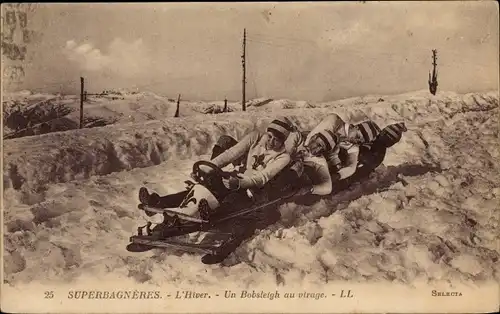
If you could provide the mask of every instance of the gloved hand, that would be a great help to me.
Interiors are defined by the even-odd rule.
[[[201,164],[200,169],[203,173],[208,174],[212,172],[213,170],[214,172],[214,169],[210,167],[203,165],[202,166]]]
[[[240,189],[241,185],[240,180],[241,179],[235,176],[231,176],[228,178],[223,178],[222,181],[224,185],[227,189],[235,191]]]
[[[307,186],[300,188],[298,192],[296,194],[299,196],[307,195],[312,193],[313,189],[314,188],[310,185],[307,185]]]
[[[190,172],[190,176],[195,182],[199,182],[199,179],[197,175],[193,172],[191,174]]]
[[[300,149],[302,150],[298,150],[294,155],[294,160],[303,161],[306,157],[306,156],[310,155],[308,151],[304,149]]]

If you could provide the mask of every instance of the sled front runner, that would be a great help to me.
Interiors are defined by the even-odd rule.
[[[211,245],[199,243],[191,243],[187,241],[183,241],[168,239],[164,239],[160,240],[153,236],[132,236],[130,239],[132,243],[133,243],[150,247],[179,249],[187,252],[203,254],[217,255],[219,249],[224,243],[217,245]]]
[[[240,245],[242,241],[250,235],[248,232],[240,233],[237,234],[220,230],[211,230],[202,233],[206,236],[199,240],[185,239],[163,238],[153,235],[137,235],[130,238],[130,243],[127,247],[127,251],[138,252],[146,251],[155,248],[164,248],[178,250],[191,253],[204,254],[202,258],[202,263],[209,264],[218,263],[223,260]]]
[[[146,236],[141,234],[130,237],[130,243],[127,250],[145,250],[155,248],[171,248],[193,253],[199,253],[214,256],[225,256],[233,250],[246,238],[255,232],[250,225],[245,224],[245,216],[269,206],[275,205],[285,199],[292,197],[296,193],[291,193],[286,196],[258,204],[230,213],[226,211],[218,213],[209,221],[204,221],[200,223],[194,222],[190,220],[183,220],[181,216],[176,216],[176,212],[165,209],[154,208],[142,205],[142,209],[157,213],[163,213],[168,212],[167,216],[178,218],[177,223],[170,226],[164,224],[158,225],[152,230],[148,228]],[[196,243],[188,239],[184,240],[174,239],[174,237],[191,234],[196,232],[203,232],[209,234],[207,242],[206,238],[199,243]],[[214,237],[219,238],[215,241],[209,239]]]

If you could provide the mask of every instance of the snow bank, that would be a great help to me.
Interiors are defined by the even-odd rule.
[[[6,188],[11,187],[17,190],[29,191],[37,193],[44,190],[48,184],[86,178],[95,175],[102,175],[124,170],[155,165],[173,159],[184,159],[208,153],[218,137],[224,133],[240,138],[252,129],[264,129],[267,123],[277,115],[288,115],[303,129],[310,129],[316,125],[325,114],[335,112],[347,121],[356,122],[369,117],[382,127],[390,123],[403,120],[407,122],[410,132],[402,140],[416,142],[412,149],[418,152],[425,148],[425,129],[433,132],[431,126],[438,121],[445,121],[462,112],[490,110],[498,106],[498,96],[493,93],[480,94],[449,95],[442,97],[405,99],[394,97],[383,102],[357,104],[356,100],[351,100],[351,105],[347,106],[345,101],[341,101],[339,106],[335,103],[327,103],[321,108],[307,109],[307,113],[302,109],[290,109],[277,112],[275,106],[264,105],[257,110],[245,113],[237,112],[215,115],[194,115],[180,119],[166,118],[159,121],[151,121],[114,125],[97,128],[45,134],[40,136],[15,139],[4,142],[4,183]]]
[[[4,128],[4,139],[16,138],[55,132],[78,129],[80,120],[80,100],[78,95],[64,95],[36,94],[26,91],[18,93],[12,93],[3,98]],[[106,91],[100,94],[90,94],[84,102],[84,129],[112,124],[137,123],[174,117],[177,109],[176,100],[149,92],[119,91]],[[224,101],[208,102],[197,102],[181,100],[179,117],[185,117],[195,115],[203,115],[211,112],[216,113],[222,112]],[[237,103],[229,102],[227,107],[231,112],[240,110]],[[44,130],[40,130],[36,127],[43,122],[49,125]],[[15,133],[16,130],[28,128],[28,122],[32,125],[28,130]]]

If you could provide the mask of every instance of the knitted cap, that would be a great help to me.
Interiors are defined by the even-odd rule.
[[[356,126],[363,136],[364,139],[366,143],[370,143],[371,142],[378,136],[381,131],[377,124],[370,120],[369,121],[365,121],[358,124],[356,124]]]
[[[336,147],[339,142],[339,137],[335,134],[332,132],[328,130],[323,130],[317,133],[318,138],[322,140],[326,146],[326,150],[329,151]]]
[[[377,144],[381,145],[387,148],[388,148],[396,144],[402,138],[402,134],[407,131],[407,130],[406,126],[404,122],[400,122],[398,123],[392,124],[387,126],[383,129],[379,135],[376,140]]]
[[[391,141],[399,141],[400,138],[401,140],[402,133],[403,133],[408,130],[407,129],[403,121],[399,123],[392,124],[383,129],[387,132],[386,135]]]
[[[288,119],[284,118],[277,118],[272,121],[269,125],[267,129],[267,131],[271,132],[277,137],[284,141],[288,138],[289,134],[293,131],[293,127],[291,123]]]

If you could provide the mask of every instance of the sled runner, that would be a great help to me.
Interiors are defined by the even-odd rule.
[[[156,248],[166,248],[200,254],[205,254],[202,258],[202,262],[206,264],[220,263],[244,241],[253,235],[257,227],[259,221],[279,220],[279,212],[276,208],[285,203],[300,200],[301,196],[296,194],[307,176],[290,180],[286,177],[281,177],[287,175],[287,168],[259,191],[246,191],[230,192],[222,186],[222,178],[230,175],[210,162],[204,161],[198,161],[193,166],[193,173],[197,179],[195,183],[186,181],[188,184],[184,198],[177,208],[160,208],[142,204],[138,207],[151,215],[155,214],[163,216],[163,222],[154,226],[150,223],[138,229],[137,235],[130,237],[130,243],[126,249],[132,252],[141,252]],[[404,124],[392,124],[383,129],[380,136],[371,144],[360,147],[360,156],[357,172],[349,178],[337,183],[332,195],[349,187],[353,183],[359,181],[374,171],[383,161],[387,148],[398,142],[401,138],[401,133],[407,130]],[[208,174],[201,170],[201,166],[209,167],[213,171]],[[293,181],[285,188],[281,188],[282,183]]]
[[[156,248],[167,248],[205,255],[201,258],[203,263],[208,264],[221,262],[246,239],[254,235],[256,220],[265,219],[266,214],[279,214],[276,210],[279,205],[289,201],[293,201],[299,186],[297,185],[286,191],[271,191],[277,188],[269,186],[266,192],[268,197],[263,199],[248,197],[246,204],[242,208],[238,208],[238,202],[223,202],[213,213],[206,213],[213,209],[198,198],[211,192],[206,186],[210,179],[201,183],[195,184],[188,188],[190,192],[183,202],[188,204],[188,200],[193,200],[193,196],[199,197],[189,205],[197,204],[199,209],[198,217],[180,212],[176,209],[156,208],[141,204],[139,206],[143,211],[164,215],[164,222],[152,228],[150,223],[143,227],[138,227],[138,234],[131,237],[127,250],[134,252],[141,252]],[[188,237],[182,238],[180,237],[193,234],[199,232],[208,233],[221,239],[215,242],[206,240],[198,243]],[[194,168],[202,163],[206,164],[208,162],[196,162]]]

